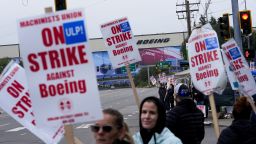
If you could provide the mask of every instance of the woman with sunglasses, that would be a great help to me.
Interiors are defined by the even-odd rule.
[[[166,117],[165,110],[163,103],[157,98],[153,96],[145,98],[141,103],[139,116],[140,116],[139,124],[140,126],[140,131],[136,133],[133,137],[135,143],[138,144],[182,144],[181,140],[174,135],[169,129],[165,127],[165,121]]]
[[[132,142],[129,142],[127,136],[127,128],[125,128],[123,116],[120,112],[114,109],[109,108],[103,110],[103,119],[98,121],[93,125],[91,126],[91,130],[94,134],[94,137],[96,141],[96,144],[132,144]],[[123,139],[126,138],[125,140]]]

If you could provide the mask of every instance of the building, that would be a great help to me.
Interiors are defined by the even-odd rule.
[[[182,43],[187,35],[187,33],[181,32],[176,33],[170,33],[156,34],[144,35],[140,35],[134,36],[142,59],[143,60],[137,64],[144,66],[150,65],[154,65],[158,62],[163,61],[169,61],[173,67],[178,65],[178,61],[183,59],[182,55],[180,51]],[[107,77],[117,75],[123,73],[121,68],[119,69],[112,69],[111,63],[105,46],[102,38],[95,38],[89,40],[90,47],[93,55],[94,62],[96,67],[97,75],[99,77]],[[20,57],[19,46],[17,43],[12,45],[4,45],[0,46],[0,58],[9,57],[13,58]]]

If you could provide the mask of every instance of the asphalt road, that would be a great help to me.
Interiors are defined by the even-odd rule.
[[[135,101],[132,90],[133,89],[128,88],[124,89],[117,89],[101,90],[100,93],[102,108],[112,107],[119,110],[124,116],[125,120],[129,126],[132,134],[138,130],[138,108]],[[5,112],[0,115],[0,144],[42,144],[43,142],[19,124],[9,116]],[[84,144],[94,144],[93,136],[89,129],[90,124],[93,124],[93,122],[89,122],[83,123],[73,125],[74,135],[80,139]],[[212,125],[207,125],[209,126],[205,126],[206,133],[205,138],[202,144],[215,144],[217,140],[216,139]],[[138,95],[140,100],[147,96],[157,96],[157,88],[137,88]],[[60,142],[60,144],[66,144],[64,137]],[[222,129],[226,127],[221,127]]]

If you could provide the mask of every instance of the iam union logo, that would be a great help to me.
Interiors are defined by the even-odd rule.
[[[71,100],[69,99],[61,99],[59,102],[59,107],[60,111],[64,113],[69,112],[73,109],[73,104]]]

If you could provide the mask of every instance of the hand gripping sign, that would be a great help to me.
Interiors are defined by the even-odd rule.
[[[223,91],[226,85],[227,79],[224,67],[222,60],[219,44],[216,32],[208,25],[205,25],[201,28],[193,31],[188,41],[188,51],[190,71],[191,76],[192,80],[193,83],[196,88],[197,89],[207,95],[211,94],[214,91],[219,93]]]
[[[18,24],[18,28],[20,43],[21,54],[26,72],[29,88],[32,96],[31,99],[33,103],[33,108],[36,120],[39,126],[49,125],[53,126],[61,124],[73,124],[83,122],[96,120],[102,118],[102,114],[96,78],[95,66],[92,60],[92,55],[89,49],[87,33],[85,23],[85,17],[82,9],[78,9],[74,10],[60,11],[59,12],[41,15],[36,17],[28,18],[19,20]]]
[[[248,65],[243,55],[240,50],[239,46],[236,43],[234,39],[230,39],[230,40],[223,44],[222,47],[225,55],[223,56],[226,56],[230,64],[232,70],[239,84],[239,89],[243,92],[250,96],[252,96],[256,94],[256,86],[255,81],[252,75]]]
[[[126,65],[124,64],[131,64],[142,60],[140,55],[132,33],[130,25],[127,18],[121,18],[101,25],[101,30],[103,38],[103,39],[107,48],[109,56],[110,56],[111,62],[114,68],[118,68],[124,66]]]
[[[6,71],[4,75],[1,76],[0,81],[0,104],[1,108],[13,118],[26,128],[32,133],[38,137],[43,141],[48,144],[54,144],[58,143],[61,139],[63,135],[64,131],[64,126],[60,125],[56,127],[46,127],[46,126],[39,129],[36,125],[36,122],[33,114],[32,105],[31,99],[32,95],[29,93],[27,83],[26,77],[24,69],[14,62]]]

